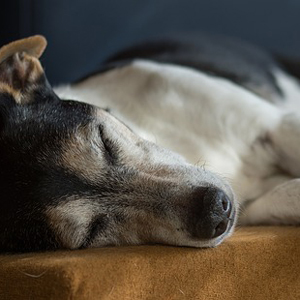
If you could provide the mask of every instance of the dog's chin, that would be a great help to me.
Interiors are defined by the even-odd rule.
[[[173,244],[169,244],[167,245],[174,246],[186,247],[195,248],[212,248],[216,247],[221,244],[234,233],[234,223],[232,223],[229,227],[227,231],[225,232],[220,236],[213,239],[202,240],[198,240],[194,239],[195,240],[188,239],[179,241]]]
[[[230,237],[234,231],[236,221],[236,217],[233,217],[229,225],[227,230],[221,235],[215,238],[211,239],[201,239],[192,238],[188,235],[184,235],[178,236],[170,234],[167,239],[156,238],[145,241],[138,239],[133,239],[135,238],[125,240],[123,239],[120,240],[116,239],[112,240],[108,240],[100,236],[92,243],[87,247],[90,248],[108,247],[119,246],[144,245],[151,245],[174,246],[178,247],[199,248],[213,248],[223,243],[226,239]]]
[[[238,204],[235,203],[235,206],[231,214],[229,223],[225,232],[219,236],[211,239],[198,239],[190,236],[190,235],[186,236],[182,236],[174,241],[170,240],[165,243],[171,246],[189,247],[194,248],[212,248],[216,247],[221,244],[233,234],[237,222],[238,216]],[[163,241],[162,244],[164,244]]]

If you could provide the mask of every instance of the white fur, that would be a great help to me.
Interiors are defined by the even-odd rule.
[[[278,85],[284,93],[284,100],[286,101],[279,101],[277,104],[280,108],[288,112],[296,111],[300,113],[300,101],[299,97],[300,93],[300,89],[299,80],[291,76],[290,75],[279,70],[278,69],[275,73],[275,77]]]
[[[73,99],[103,107],[109,107],[114,115],[126,124],[142,137],[174,151],[185,157],[191,164],[204,164],[206,168],[228,179],[242,203],[247,200],[259,199],[255,208],[250,209],[248,214],[255,215],[265,204],[260,204],[266,194],[268,204],[272,202],[270,194],[271,190],[276,192],[276,186],[284,183],[294,177],[278,172],[278,159],[288,159],[289,151],[281,151],[281,148],[288,147],[291,142],[295,150],[291,159],[291,164],[295,163],[300,155],[296,145],[300,145],[300,125],[290,137],[287,131],[281,133],[286,112],[299,106],[300,89],[296,80],[280,71],[276,72],[276,79],[286,95],[286,104],[273,105],[241,87],[227,80],[215,77],[184,67],[156,63],[143,60],[137,60],[131,65],[94,76],[77,85],[60,87],[55,90],[61,98]],[[270,135],[274,144],[264,145],[258,141]],[[299,182],[293,182],[293,189],[300,188]],[[300,210],[298,206],[293,206],[300,217]],[[250,223],[255,223],[252,218]],[[280,158],[282,152],[284,156]]]

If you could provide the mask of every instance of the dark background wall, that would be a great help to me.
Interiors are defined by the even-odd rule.
[[[42,60],[50,82],[55,84],[75,80],[93,70],[108,56],[130,43],[169,32],[186,31],[205,31],[225,34],[242,38],[265,47],[275,52],[300,60],[300,1],[296,0],[183,0],[49,0],[1,0],[0,21],[0,44],[19,38],[39,33],[47,37],[49,45]]]

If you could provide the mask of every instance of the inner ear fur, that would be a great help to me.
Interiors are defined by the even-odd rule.
[[[31,101],[31,97],[27,97],[29,93],[40,84],[46,81],[43,69],[39,61],[39,58],[42,54],[47,44],[46,39],[39,35],[16,41],[4,46],[0,50],[0,92],[10,93],[13,96],[17,103],[26,103]]]

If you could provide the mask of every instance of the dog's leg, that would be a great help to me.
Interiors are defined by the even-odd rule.
[[[283,224],[300,224],[300,179],[292,179],[278,185],[252,202],[246,204],[242,212],[239,220],[242,225],[247,225],[270,224],[276,225]],[[282,115],[282,116],[276,126],[269,131],[269,137],[273,148],[276,154],[276,164],[282,169],[294,177],[300,177],[300,116],[295,113],[290,113]]]
[[[277,186],[262,196],[247,205],[243,208],[238,222],[242,225],[261,225],[265,224],[272,225],[300,225],[300,179],[293,179]]]
[[[271,142],[272,142],[275,150],[278,155],[278,165],[293,176],[300,177],[300,115],[295,113],[290,113],[283,116],[281,121],[275,130],[270,133]]]

